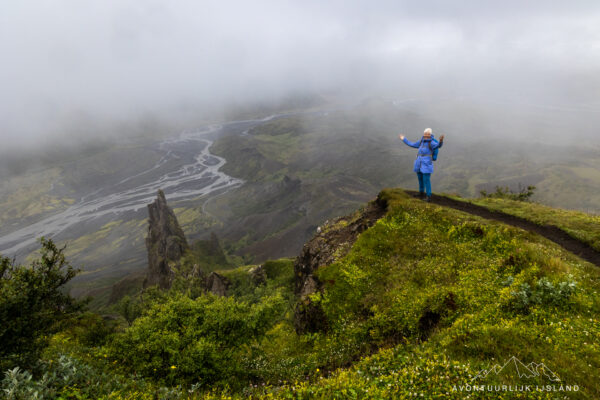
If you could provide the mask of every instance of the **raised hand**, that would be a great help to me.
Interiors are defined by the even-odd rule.
[[[405,137],[403,136],[405,135],[399,134],[399,136],[400,140],[404,140]]]
[[[443,141],[444,139],[444,135],[441,135],[440,137],[440,141]]]

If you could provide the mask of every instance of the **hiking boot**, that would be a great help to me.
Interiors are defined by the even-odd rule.
[[[427,196],[425,199],[425,202],[431,202],[431,196]]]
[[[423,200],[425,197],[425,192],[419,192],[419,199]]]

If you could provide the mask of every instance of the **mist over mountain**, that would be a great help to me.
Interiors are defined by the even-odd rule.
[[[537,132],[549,113],[558,124],[571,127],[561,135],[571,137],[577,132],[597,136],[599,105],[600,29],[600,5],[592,0],[569,3],[540,1],[493,4],[465,1],[449,3],[440,1],[410,2],[406,1],[358,2],[243,2],[235,1],[177,2],[129,0],[83,3],[26,0],[4,4],[0,18],[0,50],[5,61],[0,74],[0,133],[4,149],[48,146],[57,140],[79,142],[136,133],[145,120],[159,121],[174,128],[201,115],[219,119],[232,104],[276,102],[291,93],[332,94],[345,100],[377,95],[401,100],[416,99],[429,108],[438,101],[459,99],[469,107],[486,107],[479,115],[482,131],[503,117],[504,107],[523,108],[525,127]],[[436,112],[452,114],[452,109],[432,108]]]

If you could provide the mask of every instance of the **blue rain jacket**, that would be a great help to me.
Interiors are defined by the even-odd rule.
[[[436,148],[441,148],[443,144],[434,139],[433,133],[431,136],[431,140],[425,140],[423,136],[420,141],[412,142],[404,138],[404,143],[411,147],[418,148],[418,153],[417,157],[415,161],[413,170],[414,172],[429,173],[433,173],[433,161],[431,156],[433,152]],[[431,142],[431,151],[429,146],[429,142]]]

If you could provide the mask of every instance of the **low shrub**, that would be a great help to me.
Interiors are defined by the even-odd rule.
[[[529,201],[533,195],[536,187],[532,185],[528,185],[527,187],[522,187],[519,184],[519,188],[516,192],[507,187],[496,186],[495,192],[488,193],[488,192],[482,189],[480,192],[481,197],[488,198],[501,198],[520,201]]]
[[[238,301],[233,298],[207,295],[194,299],[181,295],[174,295],[165,302],[153,305],[143,316],[134,321],[131,327],[116,336],[106,349],[109,358],[122,367],[125,371],[134,372],[162,383],[170,385],[184,382],[188,384],[199,383],[203,386],[247,381],[250,377],[242,366],[244,358],[249,356],[246,345],[261,338],[269,328],[281,318],[285,303],[280,295],[275,295],[265,299],[259,304],[251,304]]]
[[[516,283],[512,283],[512,277],[509,277],[506,282],[511,283],[509,287],[504,290],[503,303],[503,308],[523,313],[527,313],[532,306],[539,305],[555,307],[563,307],[567,306],[570,298],[575,292],[577,288],[577,283],[570,278],[566,281],[561,281],[554,283],[545,277],[539,278],[535,284],[531,286],[529,282]]]

